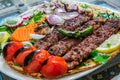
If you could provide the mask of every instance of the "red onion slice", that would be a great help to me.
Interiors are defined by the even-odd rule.
[[[78,12],[68,12],[66,13],[58,13],[57,15],[61,17],[66,20],[74,18],[78,16],[79,15]]]
[[[47,18],[48,22],[52,25],[62,25],[64,23],[64,19],[57,15],[53,14],[51,15]]]

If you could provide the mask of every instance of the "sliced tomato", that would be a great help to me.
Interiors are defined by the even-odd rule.
[[[13,41],[14,42],[11,42],[7,49],[6,53],[5,60],[10,61],[12,60],[14,55],[17,50],[23,47],[23,44],[21,42],[17,42]]]
[[[54,56],[50,56],[48,60],[47,64],[42,67],[41,70],[42,75],[48,78],[54,78],[62,75],[66,73],[68,69],[68,66],[64,59],[62,57]]]
[[[27,49],[23,51],[19,54],[17,56],[15,59],[15,63],[20,64],[18,65],[22,66],[24,65],[24,61],[27,56],[33,51],[37,49],[36,48],[32,46]]]
[[[44,50],[40,50],[39,54],[36,54],[34,58],[32,59],[35,60],[36,60],[40,62],[41,63],[42,63],[46,60],[47,60],[50,55],[48,51]]]
[[[30,73],[35,73],[40,72],[41,66],[42,64],[35,60],[33,61],[28,65],[23,68],[25,72]]]
[[[40,52],[35,55],[32,60],[32,62],[31,62],[26,66],[23,68],[25,72],[31,73],[35,73],[40,72],[41,66],[44,62],[45,61],[47,60],[50,55],[48,51],[44,50],[40,50]]]

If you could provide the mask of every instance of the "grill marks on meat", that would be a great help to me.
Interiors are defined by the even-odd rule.
[[[64,25],[57,25],[56,28],[64,28],[62,29],[73,31],[78,27],[82,25],[88,21],[93,18],[93,14],[91,12],[87,11],[81,11],[80,13],[79,11],[79,16],[76,17],[72,19],[68,20],[65,21]]]
[[[56,44],[51,47],[50,47],[48,51],[53,55],[59,56],[63,56],[69,49],[70,51],[70,49],[73,45],[77,44],[82,41],[82,37],[81,39],[77,39],[67,38],[65,39],[64,39],[60,41]]]
[[[68,20],[67,19],[63,25],[55,26],[56,29],[53,30],[52,33],[48,34],[44,39],[40,40],[39,41],[35,43],[35,47],[37,47],[39,49],[47,49],[52,45],[56,43],[60,40],[64,38],[64,35],[60,34],[57,29],[58,28],[62,28],[67,30],[74,31],[77,27],[82,25],[93,17],[93,16],[90,12],[86,11],[81,12],[83,11],[80,12],[82,13],[78,14],[80,15],[72,19]],[[47,44],[49,45],[46,45]]]
[[[50,45],[51,46],[53,44],[54,44],[60,40],[60,39],[64,37],[63,35],[59,33],[57,29],[54,29],[51,34],[47,35],[44,39],[40,40],[33,45],[39,49],[48,49]]]
[[[87,58],[91,52],[91,51],[95,49],[108,38],[113,34],[114,34],[116,30],[120,29],[120,20],[116,19],[112,19],[114,20],[110,20],[103,25],[93,32],[93,34],[84,39],[81,43],[74,47],[71,47],[73,48],[62,57],[67,61],[69,65],[69,69],[73,69],[74,68],[78,65],[79,65],[79,63],[83,61],[83,59]]]
[[[62,56],[71,49],[71,47],[75,46],[76,45],[81,42],[84,38],[74,39],[68,38],[64,38],[66,39],[61,40],[57,43],[54,45],[50,47],[48,51],[53,55]],[[89,21],[84,25],[82,27],[78,27],[76,30],[76,31],[83,30],[89,26],[93,26],[93,31],[97,29],[97,27],[98,29],[100,25],[104,23],[105,23],[106,20],[102,18],[103,19],[99,18],[96,18],[96,19]]]

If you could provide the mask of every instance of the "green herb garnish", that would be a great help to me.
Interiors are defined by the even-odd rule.
[[[43,15],[42,12],[38,12],[36,13],[32,16],[31,20],[36,23],[40,21],[41,21]]]
[[[100,13],[99,12],[98,17],[101,17],[107,19],[115,18],[115,17],[114,13]]]
[[[82,66],[87,66],[90,65],[83,62],[79,65]]]
[[[108,61],[110,56],[106,54],[102,53],[100,53],[96,50],[93,50],[91,53],[92,59],[96,62],[104,64]]]
[[[6,31],[10,34],[12,34],[16,28],[8,28],[7,26],[3,25],[1,25],[0,28],[0,32]]]
[[[15,63],[13,64],[16,66],[21,67],[19,64]]]
[[[82,4],[81,7],[85,9],[87,9],[89,6],[86,4]]]
[[[61,1],[61,5],[62,3],[64,6],[65,3]]]
[[[110,48],[111,46],[110,42],[109,44],[108,42],[106,45],[107,48]]]
[[[0,32],[5,31],[8,29],[5,25],[1,25],[3,26],[0,26]]]

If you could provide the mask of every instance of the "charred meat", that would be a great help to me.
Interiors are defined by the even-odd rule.
[[[108,38],[113,34],[117,31],[116,30],[120,29],[120,20],[118,19],[113,19],[108,21],[103,25],[101,25],[98,29],[93,32],[93,34],[84,39],[81,43],[74,47],[72,47],[72,49],[66,53],[63,57],[69,64],[69,69],[72,69],[76,67],[81,62],[90,55],[91,51],[95,49]]]
[[[40,49],[47,49],[52,45],[56,43],[60,40],[64,38],[64,35],[60,34],[57,29],[58,28],[64,28],[62,29],[73,31],[78,27],[82,25],[86,22],[90,20],[93,16],[90,12],[86,11],[88,12],[84,11],[84,13],[82,10],[80,14],[78,14],[80,15],[72,19],[68,20],[67,19],[63,25],[58,25],[60,26],[56,25],[54,31],[53,29],[52,33],[48,34],[44,39],[40,40],[36,43],[35,44],[36,47]]]
[[[72,47],[76,45],[81,42],[84,38],[75,39],[74,37],[74,39],[68,38],[66,39],[64,39],[60,41],[54,45],[49,48],[49,51],[52,55],[63,56],[66,52],[70,50],[71,48]],[[93,31],[100,27],[101,24],[105,23],[106,20],[105,19],[97,18],[92,20],[91,20],[86,23],[86,24],[81,27],[78,27],[76,30],[76,31],[83,30],[89,26],[92,26],[93,27]]]

